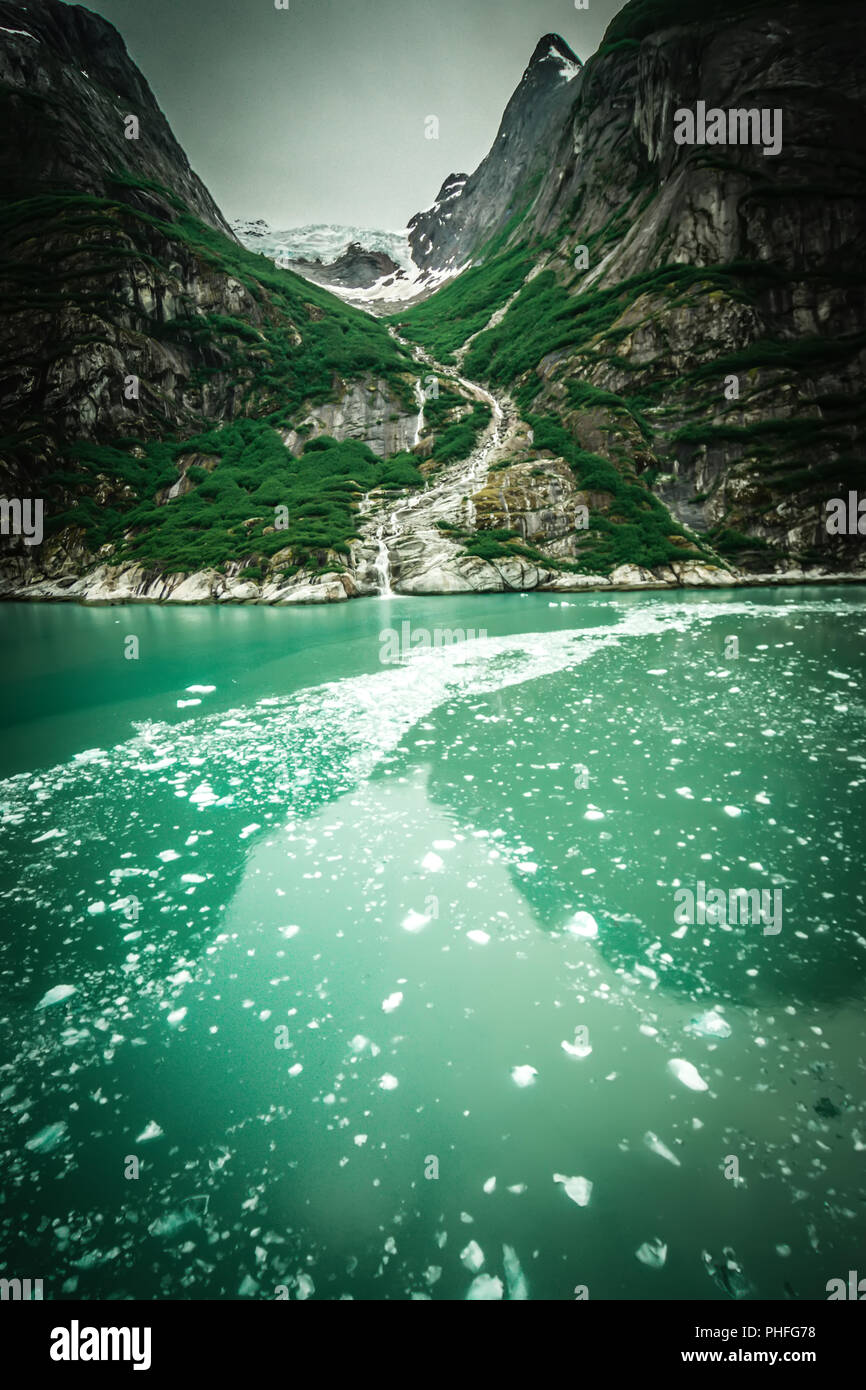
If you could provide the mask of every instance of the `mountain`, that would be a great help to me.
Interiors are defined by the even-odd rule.
[[[582,63],[560,36],[548,33],[540,40],[505,111],[492,149],[472,175],[449,174],[430,209],[415,215],[409,223],[409,242],[414,263],[424,271],[449,272],[468,262],[499,226],[528,202],[533,182],[539,178],[549,158],[549,143],[560,135],[563,123],[580,93]]]
[[[20,534],[4,535],[0,557],[0,595],[253,598],[266,574],[275,595],[335,597],[374,588],[375,544],[357,549],[353,580],[342,580],[347,552],[358,531],[358,498],[374,489],[418,487],[423,480],[410,449],[417,432],[416,369],[409,353],[376,321],[242,246],[193,172],[116,30],[106,20],[58,0],[41,0],[39,8],[0,0],[0,88],[8,132],[2,154],[0,291],[5,309],[0,324],[0,486],[7,498],[37,498],[44,507],[44,542],[32,545]]]
[[[312,261],[299,258],[289,262],[288,266],[314,281],[335,287],[355,289],[372,287],[382,280],[395,277],[406,279],[399,265],[384,252],[368,250],[359,243],[355,242],[349,244],[343,254],[332,263],[324,264],[320,261]]]
[[[4,138],[0,153],[0,198],[11,199],[76,191],[108,198],[120,194],[129,205],[155,216],[171,218],[174,207],[161,190],[169,189],[205,224],[231,237],[228,226],[203,184],[193,172],[143,76],[130,60],[122,39],[111,25],[82,7],[41,0],[38,6],[0,0],[0,101],[2,105]],[[127,138],[129,116],[139,122],[138,139]],[[134,165],[135,185],[124,181],[126,165]]]
[[[558,43],[538,70],[544,39],[511,101],[494,148],[476,173],[427,221],[416,217],[410,238],[415,259],[470,267],[425,303],[394,316],[401,333],[495,390],[508,390],[550,457],[564,459],[584,486],[609,495],[570,550],[593,571],[617,557],[650,568],[662,558],[663,537],[650,535],[646,522],[658,504],[725,563],[769,571],[819,565],[834,571],[864,565],[859,537],[827,534],[827,503],[866,485],[863,388],[866,363],[866,132],[857,115],[866,100],[866,76],[859,56],[866,38],[866,15],[860,5],[830,0],[818,7],[800,0],[723,0],[706,12],[683,0],[633,0],[615,17],[598,52],[576,76],[555,75],[566,60]],[[765,154],[763,144],[679,144],[674,136],[678,111],[699,112],[699,102],[709,109],[764,112],[770,126],[778,110],[781,149]],[[530,108],[525,90],[549,90],[543,148],[522,147],[520,168],[536,171],[529,197],[501,156]],[[521,510],[505,473],[488,524],[502,531]],[[517,540],[488,549],[501,557],[514,552]]]
[[[263,219],[235,219],[231,224],[233,232],[241,242],[251,250],[264,253],[275,261],[298,260],[327,264],[337,261],[351,244],[359,244],[370,252],[385,254],[405,271],[412,267],[406,231],[397,232],[342,224],[312,224],[281,230],[274,229]]]
[[[859,535],[827,531],[827,503],[863,487],[866,272],[866,139],[859,117],[866,85],[858,53],[866,17],[845,0],[720,0],[708,16],[682,0],[631,0],[584,68],[556,35],[542,38],[506,111],[492,150],[472,176],[454,174],[408,233],[419,266],[354,290],[347,282],[400,262],[397,253],[342,240],[307,272],[343,274],[342,297],[273,263],[269,227],[253,221],[232,232],[190,167],[112,25],[56,0],[43,0],[35,23],[29,5],[0,2],[0,89],[15,137],[3,150],[0,482],[7,497],[45,500],[45,541],[5,535],[0,553],[0,597],[289,603],[339,600],[363,594],[734,584],[865,574]],[[753,143],[699,143],[718,126]],[[125,140],[129,115],[139,117],[139,140]],[[326,245],[338,228],[305,229]]]

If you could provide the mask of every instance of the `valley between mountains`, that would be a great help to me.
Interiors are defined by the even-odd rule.
[[[708,17],[683,0],[631,0],[614,20],[600,49],[585,65],[558,34],[542,36],[507,106],[490,152],[473,174],[451,173],[431,206],[368,249],[353,240],[332,263],[306,252],[288,260],[261,220],[229,225],[194,172],[116,29],[90,11],[48,0],[39,9],[0,0],[0,95],[10,136],[0,166],[3,421],[0,425],[0,476],[6,497],[43,499],[42,543],[3,534],[0,597],[110,602],[313,603],[371,595],[731,585],[863,578],[860,535],[829,533],[827,507],[863,484],[866,275],[866,137],[849,115],[866,97],[862,68],[838,36],[864,24],[844,2],[726,0]],[[782,109],[786,137],[777,158],[751,146],[683,147],[673,141],[673,111],[698,97],[713,105]],[[141,135],[125,138],[130,112]]]

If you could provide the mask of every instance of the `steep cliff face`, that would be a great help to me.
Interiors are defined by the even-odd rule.
[[[113,26],[88,11],[49,0],[37,7],[0,0],[0,93],[11,134],[0,157],[0,293],[4,310],[0,323],[0,489],[6,497],[40,497],[45,508],[45,543],[30,546],[22,536],[3,536],[1,591],[91,592],[81,576],[102,566],[137,568],[134,593],[160,597],[197,569],[214,568],[224,589],[249,587],[237,574],[261,577],[278,555],[277,579],[288,585],[297,574],[340,565],[356,527],[354,504],[364,488],[420,485],[421,477],[404,445],[418,433],[412,360],[383,326],[239,244],[187,161]],[[136,116],[138,139],[126,140],[129,116]],[[328,425],[329,443],[313,449]]]
[[[30,5],[0,0],[0,85],[4,138],[0,151],[0,198],[30,198],[36,193],[79,192],[121,199],[145,212],[172,219],[175,204],[159,190],[171,190],[197,218],[227,235],[233,236],[211,196],[190,167],[145,79],[130,59],[120,34],[107,22],[83,7],[49,0]],[[135,188],[116,181],[127,169],[134,170]],[[136,131],[128,118],[138,121],[137,139],[127,138]]]
[[[549,140],[558,136],[565,115],[572,108],[580,87],[581,62],[559,35],[547,34],[540,40],[516,90],[508,104],[491,151],[472,175],[453,174],[445,181],[432,208],[418,214],[409,222],[409,238],[414,262],[424,270],[443,272],[467,263],[515,212],[522,212],[530,199],[532,186],[549,158]]]
[[[428,344],[434,340],[431,305],[453,322],[471,283],[476,300],[486,285],[490,320],[481,332],[467,314],[461,359],[468,374],[512,390],[527,417],[559,420],[573,444],[579,475],[607,460],[626,480],[649,482],[675,518],[700,532],[719,553],[753,567],[814,562],[840,568],[863,562],[859,538],[828,535],[825,502],[866,483],[863,390],[866,361],[866,136],[857,114],[866,98],[862,53],[866,21],[861,5],[730,0],[705,13],[681,0],[633,0],[614,21],[604,45],[575,84],[577,99],[559,126],[531,211],[492,264],[467,274],[403,320],[405,332]],[[675,112],[708,108],[779,113],[780,151],[766,156],[762,144],[679,144],[674,140]],[[457,259],[474,248],[471,236],[452,250]]]

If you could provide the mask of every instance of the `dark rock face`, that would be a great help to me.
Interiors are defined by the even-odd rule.
[[[788,553],[846,567],[862,556],[860,543],[828,538],[824,502],[866,482],[866,423],[860,406],[866,372],[866,139],[862,122],[851,117],[866,102],[866,78],[860,56],[866,35],[863,7],[829,0],[819,8],[799,0],[769,2],[744,14],[737,3],[642,38],[641,43],[597,56],[586,70],[574,116],[565,122],[534,210],[533,235],[550,235],[566,216],[574,229],[561,249],[564,257],[596,238],[590,268],[578,281],[578,295],[593,294],[666,266],[706,268],[709,274],[684,290],[657,284],[623,300],[624,312],[589,352],[571,354],[550,369],[538,405],[551,404],[573,374],[605,390],[638,397],[666,382],[656,413],[661,437],[653,445],[661,476],[656,489],[676,517],[702,531],[717,524]],[[776,157],[752,145],[678,146],[672,138],[675,111],[701,101],[721,109],[753,108],[783,111],[783,149]],[[726,400],[724,386],[730,372],[738,376],[739,398]],[[712,275],[716,267],[741,266],[743,274]],[[581,420],[570,421],[580,438]]]
[[[484,163],[455,197],[413,220],[412,243],[415,260],[434,267],[475,263],[482,240],[519,210],[518,182],[499,152],[518,148],[520,169],[537,172],[532,208],[509,242],[525,241],[571,334],[551,330],[549,351],[518,303],[506,312],[499,331],[504,341],[530,329],[541,343],[538,362],[515,379],[504,372],[499,381],[517,390],[539,386],[532,409],[557,414],[580,447],[608,459],[627,475],[651,473],[654,489],[676,519],[700,532],[724,533],[727,558],[766,569],[775,563],[824,564],[844,570],[863,563],[862,538],[827,535],[826,501],[866,487],[866,418],[862,404],[866,359],[866,130],[856,114],[866,103],[866,11],[851,1],[723,0],[711,9],[633,0],[611,25],[611,38],[572,82],[552,81],[557,60],[542,57],[549,40],[542,40],[507,110],[497,141]],[[673,140],[676,110],[707,108],[782,111],[782,150],[767,157],[760,145],[679,145]],[[490,358],[468,352],[466,370],[490,371]],[[525,96],[538,88],[548,102],[544,118]]]
[[[312,260],[297,258],[290,262],[291,267],[307,278],[322,284],[350,288],[368,288],[387,276],[405,277],[401,268],[387,253],[368,250],[359,243],[351,242],[341,256],[331,263],[323,264],[320,259]]]
[[[203,222],[233,236],[212,198],[191,168],[143,76],[130,59],[121,36],[109,22],[85,9],[50,0],[28,5],[0,0],[0,27],[22,33],[0,32],[0,104],[4,136],[0,151],[0,197],[13,198],[73,190],[117,198],[158,216],[174,217],[174,208],[157,189],[144,193],[114,182],[113,176],[134,165],[136,174],[175,193]],[[125,117],[137,116],[140,127],[138,141],[126,139]]]
[[[472,176],[453,174],[443,183],[433,207],[415,215],[408,227],[413,261],[424,270],[449,270],[466,262],[511,216],[529,202],[531,181],[549,164],[551,142],[557,139],[580,91],[581,62],[559,35],[547,34],[539,41],[520,83],[507,105],[493,148]]]

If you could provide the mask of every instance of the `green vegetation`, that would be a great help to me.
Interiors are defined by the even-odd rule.
[[[604,512],[590,508],[588,530],[583,533],[576,568],[586,573],[608,573],[622,563],[630,563],[648,568],[686,560],[713,560],[670,516],[667,510],[643,482],[622,472],[608,460],[581,448],[555,417],[529,415],[528,420],[533,429],[535,446],[539,449],[549,449],[569,464],[582,491],[609,493],[612,498],[611,507]]]
[[[273,554],[290,547],[290,573],[302,565],[325,564],[327,551],[345,554],[356,530],[358,496],[377,487],[416,487],[424,483],[412,456],[404,453],[382,461],[364,443],[321,437],[308,442],[299,458],[290,454],[269,422],[244,419],[181,442],[119,441],[116,446],[75,445],[69,450],[78,470],[63,469],[46,480],[48,486],[70,494],[69,507],[46,518],[49,534],[70,525],[81,527],[92,550],[110,544],[117,560],[158,566],[168,572],[191,572],[249,558],[259,573]],[[193,491],[162,505],[155,503],[155,494],[178,480],[177,458],[193,453],[220,460],[212,471],[196,466],[188,471]],[[135,498],[97,504],[94,495],[96,481],[116,483],[118,492],[126,484]],[[276,528],[286,517],[275,509],[286,507],[289,527]]]
[[[438,463],[443,464],[466,458],[476,446],[479,436],[489,423],[492,413],[490,408],[485,402],[475,402],[468,416],[451,424],[435,437],[432,455]]]

